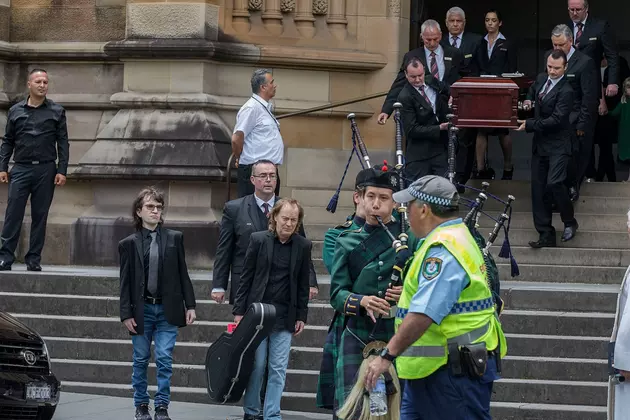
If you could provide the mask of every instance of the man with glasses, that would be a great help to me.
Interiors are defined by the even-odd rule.
[[[273,107],[270,101],[275,95],[277,86],[269,69],[258,69],[253,74],[251,80],[252,96],[241,108],[238,112],[232,138],[232,152],[235,158],[238,171],[237,185],[239,198],[255,193],[250,179],[253,164],[260,160],[267,160],[276,165],[282,164],[284,151],[283,139],[280,133],[280,124],[273,114]],[[280,182],[275,182],[275,194],[279,195]]]
[[[163,228],[164,194],[153,188],[145,188],[138,195],[133,204],[132,216],[136,232],[119,242],[120,274],[120,318],[132,337],[133,351],[133,364],[132,385],[134,390],[135,420],[150,420],[147,370],[151,354],[151,342],[154,341],[157,372],[157,391],[154,398],[155,414],[154,420],[170,420],[167,409],[170,401],[170,384],[172,373],[172,356],[179,327],[190,325],[196,320],[194,290],[187,270],[182,232]]]
[[[251,165],[251,171],[250,182],[254,189],[253,193],[226,203],[224,207],[213,271],[213,280],[212,299],[221,304],[225,299],[225,293],[231,276],[231,285],[229,299],[230,304],[234,304],[234,299],[239,286],[245,254],[249,244],[251,234],[258,231],[264,231],[268,229],[268,215],[278,199],[276,194],[278,179],[276,166],[271,160],[260,160]],[[315,272],[311,261],[310,282],[310,299],[314,298],[317,294],[317,282]],[[303,227],[300,227],[299,233],[305,237]]]

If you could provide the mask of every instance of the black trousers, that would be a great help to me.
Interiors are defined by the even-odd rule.
[[[618,121],[608,115],[598,117],[595,133],[595,143],[599,145],[599,157],[596,171],[593,169],[595,180],[600,182],[607,178],[608,182],[617,182],[615,166],[615,159],[613,151],[613,144],[616,142],[618,134]],[[591,154],[591,164],[594,169],[595,163],[594,153]]]
[[[556,202],[557,207],[565,226],[573,226],[577,224],[574,215],[574,210],[565,184],[568,164],[571,158],[567,155],[540,156],[534,153],[532,157],[531,178],[532,210],[535,227],[543,240],[555,240],[555,230],[552,223],[552,200]]]
[[[459,140],[459,144],[456,161],[456,166],[457,182],[464,185],[470,178],[474,166],[476,146],[477,129],[473,128],[464,128]]]
[[[31,205],[31,217],[32,221],[30,234],[29,249],[25,257],[25,262],[39,264],[41,260],[41,253],[44,246],[48,213],[53,199],[55,185],[54,181],[57,171],[55,161],[36,165],[26,164],[15,164],[10,173],[8,199],[3,229],[1,235],[2,246],[0,250],[0,259],[10,265],[14,262],[16,250],[21,230],[27,202],[30,195]]]
[[[254,186],[251,182],[251,175],[252,165],[243,165],[239,164],[237,171],[237,182],[238,198],[253,194],[255,190]],[[280,180],[277,167],[276,169],[277,183],[275,190],[275,195],[279,198],[280,184]]]
[[[404,171],[407,182],[409,184],[422,177],[428,175],[436,175],[446,177],[448,169],[448,161],[447,152],[445,151],[441,154],[428,159],[411,161],[406,163]]]

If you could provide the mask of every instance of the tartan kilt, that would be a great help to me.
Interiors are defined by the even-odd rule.
[[[347,316],[336,314],[324,345],[322,362],[318,382],[317,403],[318,407],[336,411],[343,406],[346,397],[354,386],[363,358],[364,343],[368,344],[368,338],[373,328],[374,324],[368,316]],[[375,334],[375,339],[387,342],[392,338],[395,332],[394,318],[382,320],[378,329]]]

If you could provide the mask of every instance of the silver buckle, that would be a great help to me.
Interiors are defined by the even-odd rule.
[[[32,161],[31,163],[35,165],[39,164],[41,162],[37,161]]]

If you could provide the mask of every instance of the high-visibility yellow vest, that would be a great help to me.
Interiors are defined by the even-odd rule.
[[[490,288],[487,283],[485,263],[480,250],[468,229],[462,222],[449,225],[440,225],[429,234],[414,256],[404,280],[403,291],[399,301],[395,324],[397,331],[407,314],[410,303],[418,288],[418,278],[428,250],[434,245],[442,245],[452,254],[464,269],[470,280],[470,284],[463,290],[457,302],[448,314],[439,325],[432,323],[425,333],[404,352],[395,359],[398,376],[404,379],[419,379],[427,377],[446,364],[448,359],[447,344],[455,342],[461,345],[485,342],[488,351],[496,350],[500,342],[500,353],[502,358],[507,352],[507,344],[499,321],[495,313],[495,306]],[[439,278],[430,281],[439,281]]]

